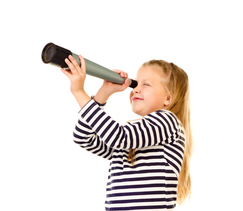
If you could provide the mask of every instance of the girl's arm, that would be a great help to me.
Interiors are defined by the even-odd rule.
[[[81,108],[91,99],[84,90],[84,84],[86,76],[86,66],[84,58],[80,55],[79,56],[81,67],[79,65],[73,57],[74,56],[69,55],[68,58],[65,59],[65,61],[68,66],[70,70],[69,72],[68,70],[61,68],[62,72],[70,79],[71,84],[70,89],[72,93],[77,101],[80,107]]]
[[[73,141],[81,147],[99,156],[107,159],[110,160],[113,153],[113,148],[108,147],[104,142],[100,140],[100,139],[92,129],[92,128],[83,122],[79,120],[75,127],[75,129],[73,133]]]
[[[79,120],[78,121],[76,125],[73,134],[73,141],[81,147],[92,153],[104,158],[110,160],[114,150],[115,149],[111,148],[104,144],[104,142],[100,140],[100,139],[92,129],[86,123]],[[100,104],[97,102],[96,102],[98,106],[103,110],[106,103],[102,104]]]
[[[61,69],[64,74],[70,79],[71,85],[70,89],[72,93],[76,99],[80,107],[83,108],[91,99],[84,90],[84,85],[86,74],[86,68],[85,61],[81,55],[79,55],[81,66],[79,66],[75,59],[70,55],[65,61],[71,71],[64,70],[66,69]],[[75,128],[74,133],[74,142],[78,144],[82,147],[92,152],[97,155],[105,158],[110,159],[113,151],[113,149],[109,147],[103,142],[100,139],[90,126],[86,123],[82,121],[78,121],[78,123]],[[123,85],[117,85],[110,82],[105,81],[100,89],[97,93],[95,97],[96,102],[100,104],[104,104],[111,95],[116,92],[125,90],[129,85],[129,80],[127,79]],[[127,78],[127,74],[119,70],[114,70],[121,75],[121,77]]]
[[[157,111],[150,114],[137,121],[133,122],[129,122],[124,125],[120,125],[119,123],[115,121],[92,100],[87,103],[79,113],[81,117],[79,121],[88,125],[94,132],[96,137],[97,135],[108,147],[122,149],[129,149],[142,148],[155,145],[162,144],[171,144],[177,141],[182,148],[184,145],[184,132],[183,128],[181,124],[177,119],[171,112],[163,110]]]
[[[106,103],[108,99],[113,93],[123,91],[129,86],[129,79],[126,79],[123,85],[117,85],[115,84],[104,80],[102,87],[99,89],[97,93],[94,97],[95,101],[102,104]],[[128,77],[127,73],[123,72],[120,70],[115,69],[114,71],[119,74],[120,74],[120,76],[124,78],[128,78]]]

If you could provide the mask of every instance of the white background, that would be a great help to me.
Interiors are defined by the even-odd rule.
[[[242,182],[241,169],[242,163],[242,71],[243,41],[242,22],[243,18],[241,1],[165,1],[161,0],[133,1],[87,1],[64,0],[20,1],[2,1],[0,14],[1,28],[1,40],[0,112],[0,210],[7,211],[20,210],[31,211],[48,210],[73,211],[84,210],[88,211],[104,210],[105,191],[109,162],[89,153],[75,145],[72,140],[72,132],[77,120],[79,108],[69,89],[69,81],[58,68],[42,63],[41,52],[45,44],[52,42],[69,49],[77,54],[81,53],[86,58],[110,69],[118,68],[127,72],[131,78],[135,78],[136,72],[142,63],[151,59],[162,59],[176,64],[187,72],[190,80],[192,123],[195,142],[195,149],[191,163],[192,185],[192,196],[190,201],[175,210],[241,210]],[[112,96],[107,105],[106,110],[113,118],[122,123],[135,117],[130,110],[128,97],[131,89]],[[94,95],[102,83],[102,80],[87,76],[86,90],[89,95]]]

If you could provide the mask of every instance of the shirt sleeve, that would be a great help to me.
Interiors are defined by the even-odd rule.
[[[73,139],[76,144],[77,144],[81,147],[86,149],[86,150],[91,152],[99,156],[108,159],[109,161],[113,152],[113,149],[109,147],[103,142],[101,141],[99,137],[85,121],[84,122],[82,118],[80,118],[77,123],[74,130],[73,135]],[[91,97],[92,100],[91,101],[97,105],[102,110],[103,110],[106,103],[105,104],[101,104],[97,102]],[[78,112],[80,113],[85,108],[83,108]]]
[[[109,158],[112,148],[121,149],[130,149],[141,148],[161,144],[170,144],[177,142],[184,146],[184,136],[183,127],[173,113],[165,110],[156,111],[134,122],[129,122],[124,125],[121,125],[115,121],[103,110],[96,104],[94,100],[90,100],[82,109],[79,113],[81,117],[74,133],[74,141],[79,144],[90,146],[93,151],[98,149],[105,154],[107,153]]]

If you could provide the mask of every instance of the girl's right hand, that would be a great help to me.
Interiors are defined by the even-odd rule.
[[[112,83],[113,82],[106,81],[104,80],[103,84],[95,96],[94,99],[98,102],[102,104],[106,102],[111,95],[117,92],[120,92],[125,90],[129,85],[129,83],[128,74],[120,70],[116,69],[112,70],[119,74],[122,78],[126,78],[125,83],[121,85]]]

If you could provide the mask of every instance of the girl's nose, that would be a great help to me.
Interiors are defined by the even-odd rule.
[[[140,89],[139,86],[137,86],[132,90],[133,94],[138,93],[136,94],[140,93]]]
[[[132,100],[132,98],[135,94],[139,94],[140,92],[140,90],[138,86],[136,86],[130,93],[130,103],[132,103],[131,98]]]

